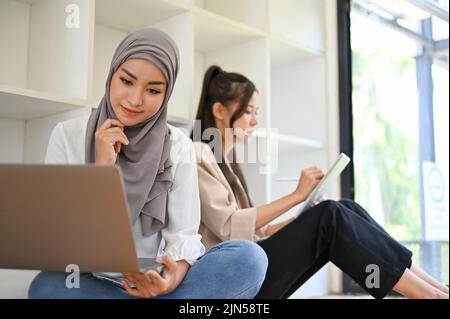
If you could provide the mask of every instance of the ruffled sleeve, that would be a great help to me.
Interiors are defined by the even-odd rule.
[[[201,237],[198,232],[200,223],[200,209],[198,185],[197,168],[195,160],[195,155],[192,143],[188,138],[183,136],[183,138],[175,142],[181,147],[176,146],[178,155],[174,159],[174,170],[175,170],[172,188],[169,192],[167,210],[169,221],[168,226],[162,230],[162,235],[166,243],[164,254],[170,256],[175,260],[185,260],[192,265],[197,259],[205,253],[205,248],[201,241]]]

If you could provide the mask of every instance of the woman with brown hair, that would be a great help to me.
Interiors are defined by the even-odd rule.
[[[331,261],[349,275],[370,294],[377,298],[383,298],[392,289],[409,298],[448,298],[448,287],[438,282],[412,263],[411,252],[395,240],[359,205],[352,200],[324,201],[306,210],[297,218],[273,225],[269,223],[285,212],[304,201],[324,175],[316,166],[302,170],[298,185],[293,192],[268,204],[254,207],[250,199],[245,179],[235,157],[235,143],[247,143],[257,125],[258,92],[253,83],[243,75],[225,71],[217,66],[210,66],[205,75],[193,136],[197,159],[201,205],[201,218],[200,233],[207,249],[220,242],[231,239],[246,239],[256,241],[265,251],[270,262],[265,280],[257,298],[286,298],[294,292],[327,262]],[[374,265],[378,267],[379,278],[367,284],[368,272]]]

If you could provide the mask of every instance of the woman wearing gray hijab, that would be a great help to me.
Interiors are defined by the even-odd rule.
[[[90,115],[59,123],[52,132],[47,150],[46,163],[72,164],[93,163],[100,165],[119,165],[123,175],[137,253],[140,258],[156,258],[164,267],[161,273],[151,270],[138,273],[125,273],[123,281],[118,285],[102,279],[106,274],[81,273],[79,289],[69,289],[66,285],[66,273],[40,272],[29,287],[29,298],[240,298],[253,298],[261,287],[267,267],[267,257],[260,247],[249,241],[236,240],[223,242],[205,253],[198,230],[200,222],[200,213],[195,154],[190,140],[178,129],[167,124],[167,104],[173,90],[179,67],[178,48],[171,38],[161,31],[149,27],[131,33],[124,38],[114,53],[106,83],[104,95],[96,111]]]

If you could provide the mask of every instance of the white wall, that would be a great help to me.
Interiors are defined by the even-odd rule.
[[[270,0],[271,31],[284,37],[291,39],[305,47],[315,50],[323,51],[324,45],[324,20],[323,16],[324,12],[323,3],[327,1],[307,0],[285,0],[281,1],[277,0]]]
[[[283,133],[291,134],[324,142],[326,141],[326,103],[324,91],[325,81],[325,65],[323,59],[313,59],[304,62],[273,69],[271,82],[272,88],[271,106],[272,122],[272,126],[276,127]]]
[[[10,0],[2,0],[0,3],[0,38],[2,41],[2,49],[0,63],[0,82],[12,86],[26,88],[28,49],[28,39],[29,21],[30,9],[29,5]],[[14,29],[14,33],[9,31]]]
[[[88,47],[89,41],[89,0],[73,0],[69,3],[76,4],[80,9],[80,28],[67,28],[65,23],[67,15],[65,11],[67,2],[58,0],[39,0],[31,5],[28,66],[28,78],[27,87],[37,90],[53,92],[83,99],[87,98]]]
[[[127,32],[102,25],[96,23],[95,27],[94,46],[94,62],[93,66],[94,70],[93,77],[93,100],[91,101],[92,107],[97,107],[101,99],[105,93],[105,85],[114,51],[122,39],[126,36]]]
[[[225,1],[221,0],[204,0],[203,8],[207,9],[233,19],[264,30],[268,29],[267,8],[268,4],[267,0],[229,0]]]
[[[0,136],[3,138],[0,138],[0,163],[13,163],[22,162],[24,155],[24,147],[25,125],[24,121],[5,119],[0,119]]]
[[[0,299],[26,299],[27,297],[28,289],[33,279],[38,273],[38,271],[0,269],[0,280],[1,284],[0,289]]]
[[[177,44],[180,52],[180,65],[179,72],[171,98],[168,105],[168,115],[177,118],[181,118],[188,119],[194,111],[193,101],[194,95],[194,84],[192,80],[194,69],[194,48],[193,17],[191,13],[187,12],[158,23],[151,26],[161,29],[171,36]]]
[[[25,163],[43,163],[45,159],[45,156],[50,135],[57,123],[90,113],[90,109],[87,108],[83,109],[66,112],[47,117],[25,121],[25,134],[24,155],[23,159]]]

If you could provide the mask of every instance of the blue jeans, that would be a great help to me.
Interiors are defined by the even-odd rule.
[[[171,293],[156,297],[160,299],[221,299],[242,298],[249,299],[255,297],[264,281],[268,263],[267,257],[263,249],[253,242],[241,240],[231,240],[220,243],[212,248],[195,263],[190,268],[181,284]],[[90,273],[80,273],[80,288],[67,288],[65,284],[68,273],[60,272],[41,272],[33,279],[28,292],[29,298],[36,299],[72,298],[87,299],[135,299],[123,289],[113,284],[95,277]]]

